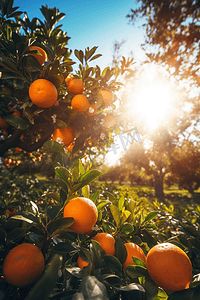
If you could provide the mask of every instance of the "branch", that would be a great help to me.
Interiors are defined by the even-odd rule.
[[[13,147],[18,147],[25,151],[30,152],[35,151],[43,146],[43,145],[49,138],[53,132],[54,129],[52,124],[49,128],[40,139],[39,141],[33,144],[29,145],[25,142],[23,142],[20,140],[20,136],[22,135],[24,131],[16,129],[11,137],[5,140],[1,141],[0,142],[0,156],[4,156],[2,155],[9,149]]]

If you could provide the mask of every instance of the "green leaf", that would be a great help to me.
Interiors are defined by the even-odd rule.
[[[121,262],[117,259],[118,258],[112,255],[105,255],[103,258],[106,265],[109,269],[119,274],[121,274],[122,270],[122,266]]]
[[[134,265],[141,266],[145,268],[146,268],[146,266],[145,262],[144,262],[140,259],[136,257],[132,257],[133,259]]]
[[[85,174],[85,170],[80,159],[79,160],[79,169],[80,175],[81,175]]]
[[[128,265],[125,269],[125,274],[126,272],[127,276],[133,279],[139,277],[149,277],[149,275],[146,269],[147,268],[145,268],[141,266],[133,265]]]
[[[108,207],[110,207],[110,212],[111,210],[112,215],[117,227],[121,226],[120,225],[120,222],[121,214],[119,210],[115,205],[112,204]]]
[[[90,198],[96,205],[96,201],[100,193],[100,191],[98,191],[94,193],[90,196]]]
[[[96,206],[98,210],[99,211],[103,209],[103,208],[109,204],[110,204],[110,201],[106,200],[102,200],[104,201],[100,201]]]
[[[44,143],[44,147],[49,151],[58,153],[68,158],[66,154],[65,153],[63,146],[57,142],[52,140],[50,140]]]
[[[122,212],[120,218],[120,225],[124,223],[129,217],[131,214],[131,212],[127,210],[126,210]]]
[[[67,195],[68,193],[68,187],[66,183],[62,180],[58,179],[48,178],[48,180],[53,182],[57,184]]]
[[[57,215],[61,209],[62,207],[59,205],[52,205],[54,206],[49,206],[47,209],[47,214],[50,219],[53,220]]]
[[[94,180],[101,175],[101,172],[97,170],[91,170],[87,172],[86,173],[79,177],[78,182],[79,180],[79,183],[74,185],[72,188],[72,192],[74,192],[80,189],[84,186],[88,184]]]
[[[106,67],[102,72],[101,76],[105,76],[108,70],[110,70],[110,67]]]
[[[147,296],[149,299],[153,299],[157,296],[158,292],[158,286],[154,283],[152,279],[148,278],[145,278],[144,288],[145,288],[147,295]]]
[[[97,269],[102,267],[102,261],[103,263],[102,257],[102,253],[103,251],[101,245],[96,241],[92,239],[91,241],[92,243],[92,251],[94,260],[95,268]]]
[[[127,256],[127,252],[126,248],[124,244],[120,238],[121,237],[116,237],[115,244],[115,255],[119,260],[121,263],[122,265],[125,261]]]
[[[42,296],[42,300],[47,300],[54,287],[55,286],[58,279],[58,272],[62,265],[63,259],[62,255],[56,254],[55,254],[52,259],[51,258],[50,264],[43,274],[33,286],[28,294],[25,298],[25,300],[30,300],[41,299],[41,294]]]
[[[82,187],[82,193],[83,197],[88,198],[90,197],[90,189],[89,185],[84,185],[86,186]]]
[[[24,130],[25,130],[29,127],[27,123],[21,118],[17,116],[13,115],[9,115],[11,116],[4,117],[9,124],[17,129]]]
[[[60,177],[62,180],[67,181],[68,181],[69,176],[70,178],[71,173],[67,168],[63,167],[56,167],[55,170],[56,175]]]
[[[146,221],[147,222],[153,219],[157,216],[158,212],[150,212],[146,217],[144,221],[142,223],[143,225]]]
[[[121,212],[124,207],[125,197],[122,195],[121,195],[118,201],[118,206],[119,212],[120,210]]]
[[[60,218],[52,221],[48,224],[47,229],[50,235],[52,235],[54,231],[56,231],[57,229],[57,231],[61,230],[66,229],[67,232],[67,228],[71,226],[73,224],[74,220],[74,218],[70,218],[72,217],[68,218]]]
[[[134,226],[130,223],[124,223],[126,224],[122,225],[121,230],[121,232],[125,233],[127,235],[134,231]]]

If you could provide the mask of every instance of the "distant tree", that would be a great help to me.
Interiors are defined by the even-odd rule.
[[[131,165],[136,166],[139,170],[143,169],[146,175],[153,176],[154,180],[154,186],[156,195],[160,196],[164,196],[163,188],[164,178],[166,174],[171,170],[169,169],[170,163],[170,157],[175,147],[174,140],[173,136],[171,135],[165,130],[165,132],[160,129],[154,132],[149,138],[151,145],[148,149],[141,145],[137,143],[133,143],[130,147],[124,154],[121,160],[122,163],[133,164]],[[135,179],[136,183],[138,181]]]
[[[200,48],[199,44],[200,36],[199,32],[200,26],[199,17],[200,9],[199,0],[178,0],[180,1],[172,0],[146,0],[138,1],[138,7],[135,9],[131,9],[130,13],[127,16],[131,23],[135,24],[137,19],[141,17],[146,28],[146,40],[147,46],[152,45],[158,46],[154,49],[155,54],[148,54],[149,60],[159,60],[168,65],[174,68],[174,74],[178,74],[182,79],[192,79],[192,81],[198,85],[200,84],[199,73],[200,68],[199,66]]]
[[[180,146],[176,148],[172,157],[171,160],[170,168],[172,173],[173,178],[176,178],[176,180],[179,186],[187,190],[191,193],[192,193],[200,187],[200,148],[192,142],[190,141],[184,141]]]

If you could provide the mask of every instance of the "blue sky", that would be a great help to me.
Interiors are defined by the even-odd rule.
[[[114,41],[120,42],[125,39],[126,41],[122,48],[122,54],[127,58],[132,50],[136,62],[144,58],[140,45],[143,41],[143,31],[136,26],[128,25],[128,20],[126,16],[130,11],[130,9],[136,6],[135,1],[127,0],[122,1],[120,0],[98,0],[100,1],[92,0],[78,0],[58,1],[47,0],[44,2],[36,0],[34,1],[30,1],[14,0],[14,6],[19,6],[21,11],[26,11],[30,19],[37,17],[42,20],[44,19],[40,11],[41,6],[46,5],[51,8],[56,7],[61,12],[66,14],[65,18],[59,24],[63,24],[62,29],[67,32],[68,36],[72,38],[69,40],[68,47],[73,50],[76,49],[83,50],[87,47],[99,46],[97,52],[103,54],[103,57],[96,60],[94,64],[98,64],[102,68],[111,65],[112,59]]]

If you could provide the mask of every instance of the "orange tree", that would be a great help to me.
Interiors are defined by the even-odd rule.
[[[101,121],[108,108],[115,109],[114,102],[117,98],[115,93],[121,85],[116,81],[121,73],[131,76],[131,61],[121,61],[121,68],[105,68],[102,72],[99,66],[93,67],[88,65],[102,54],[96,54],[97,47],[87,48],[83,51],[74,50],[75,55],[79,62],[78,70],[73,70],[74,61],[70,58],[72,51],[67,46],[69,38],[66,33],[61,29],[62,25],[55,26],[65,15],[55,8],[51,9],[45,6],[40,9],[44,17],[44,22],[37,18],[29,19],[27,13],[21,18],[22,12],[18,11],[18,7],[13,7],[13,1],[6,0],[1,2],[0,33],[1,37],[0,44],[0,95],[1,99],[0,104],[0,156],[7,156],[9,149],[17,147],[29,153],[41,148],[45,141],[50,139],[55,129],[71,127],[75,138],[75,144],[74,151],[87,149],[89,145],[88,141],[92,140],[93,144],[97,147],[102,148],[108,136],[108,131],[113,131],[113,127],[108,129],[101,127]],[[81,83],[81,88],[71,88],[77,81]],[[103,131],[106,139],[99,138]],[[73,79],[70,83],[69,76]],[[81,108],[84,104],[85,110]],[[86,107],[83,101],[87,102]]]

